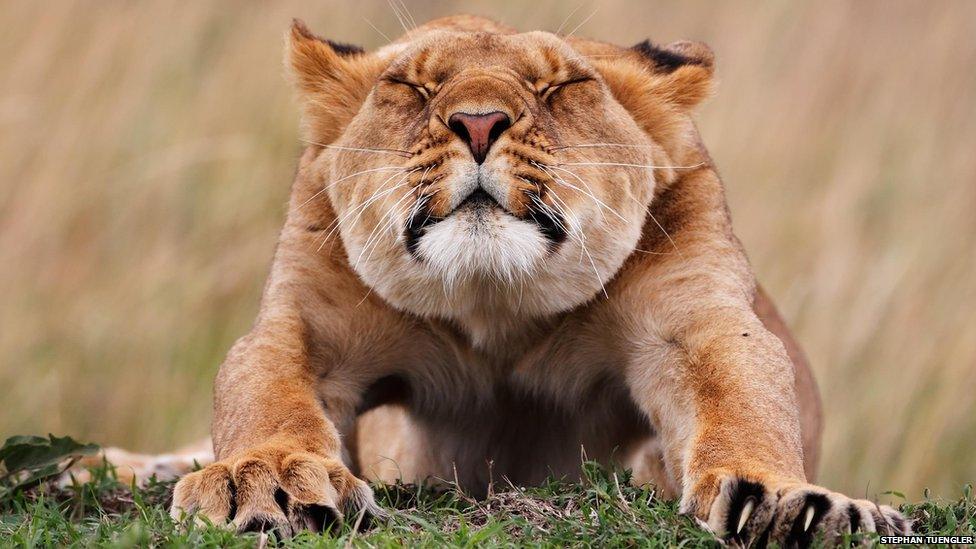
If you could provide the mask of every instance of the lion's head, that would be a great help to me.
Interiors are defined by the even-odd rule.
[[[300,204],[308,217],[330,206],[350,265],[364,282],[394,306],[423,315],[460,319],[478,309],[542,315],[570,309],[598,295],[637,246],[654,193],[674,177],[674,167],[702,159],[688,111],[707,94],[712,72],[711,54],[704,46],[683,42],[662,49],[643,43],[631,48],[562,37],[546,32],[516,33],[479,18],[455,18],[432,22],[373,54],[317,38],[297,22],[289,35],[289,61],[303,105],[307,140],[321,150],[310,168],[318,179],[302,201],[327,200],[329,204]]]

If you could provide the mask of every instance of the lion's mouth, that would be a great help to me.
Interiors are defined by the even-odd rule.
[[[474,191],[445,216],[435,216],[427,208],[423,208],[408,222],[405,230],[406,246],[409,252],[415,256],[420,239],[430,227],[448,218],[459,215],[469,215],[474,223],[487,223],[490,216],[501,215],[510,216],[536,225],[541,234],[549,241],[551,250],[553,250],[566,239],[565,220],[555,210],[536,207],[529,208],[527,216],[516,216],[504,208],[484,189],[479,188]]]
[[[456,212],[463,209],[497,208],[503,210],[497,201],[484,189],[479,187],[460,203],[457,208],[448,215],[452,215]]]

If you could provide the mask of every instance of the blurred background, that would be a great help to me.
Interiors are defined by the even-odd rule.
[[[0,436],[51,432],[144,451],[163,451],[205,435],[209,429],[212,377],[231,343],[247,331],[256,312],[300,149],[297,110],[281,68],[283,35],[292,17],[304,18],[317,34],[374,48],[403,30],[386,1],[224,2],[3,0],[0,15],[0,369]],[[526,30],[557,30],[619,42],[704,40],[717,52],[719,93],[700,110],[700,129],[725,179],[735,224],[757,271],[806,349],[822,389],[827,414],[820,482],[855,496],[896,489],[917,500],[926,486],[939,495],[958,496],[964,482],[976,480],[976,85],[976,2],[783,2],[493,1],[408,2],[416,21],[461,12],[488,15]]]

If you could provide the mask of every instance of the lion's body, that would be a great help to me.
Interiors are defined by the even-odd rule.
[[[507,362],[511,366],[491,367],[490,358],[470,357],[471,349],[451,349],[469,353],[469,358],[441,363],[448,371],[433,375],[449,379],[438,393],[418,399],[435,404],[425,408],[411,405],[418,395],[409,395],[402,384],[384,384],[385,398],[397,401],[370,409],[358,417],[353,443],[354,470],[371,480],[384,482],[437,480],[457,481],[476,490],[484,490],[488,481],[504,478],[523,485],[536,484],[550,476],[576,478],[582,458],[615,463],[634,471],[634,482],[655,484],[663,494],[680,495],[680,484],[665,470],[660,444],[644,418],[632,404],[624,384],[593,375],[594,365],[614,355],[601,346],[588,348],[577,343],[613,339],[603,328],[574,325],[564,333],[553,331],[546,342],[529,350],[530,360]],[[784,340],[797,370],[797,400],[800,410],[804,463],[808,479],[814,480],[819,452],[821,419],[819,397],[808,364],[764,292],[757,293],[756,310],[769,330]],[[575,342],[570,352],[551,343],[558,341]],[[485,387],[484,394],[471,394],[471,387]],[[457,372],[464,372],[475,379],[462,378]],[[505,362],[506,357],[492,357]]]
[[[645,43],[631,48],[537,32],[522,34],[481,18],[459,17],[431,22],[373,54],[319,40],[298,24],[291,30],[289,59],[303,106],[308,145],[301,162],[257,323],[232,349],[216,378],[213,438],[216,462],[178,483],[173,511],[197,510],[216,520],[232,519],[239,528],[322,528],[322,515],[363,508],[380,514],[361,476],[386,480],[456,480],[467,489],[482,491],[493,478],[533,484],[551,475],[574,477],[583,458],[632,466],[639,480],[654,482],[721,534],[792,539],[816,524],[832,531],[860,522],[869,530],[898,516],[809,484],[819,455],[820,404],[808,365],[766,295],[760,290],[732,228],[722,185],[689,113],[709,92],[713,57],[702,44],[678,43],[663,49]]]

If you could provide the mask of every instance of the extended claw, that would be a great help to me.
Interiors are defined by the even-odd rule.
[[[755,500],[749,497],[744,504],[739,518],[737,527],[735,533],[736,535],[740,533],[747,522],[751,514],[755,507]]]
[[[815,510],[814,506],[810,505],[806,509],[805,513],[804,526],[803,530],[804,532],[808,531],[815,515]]]

